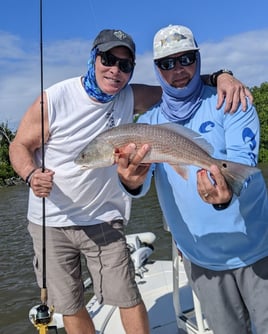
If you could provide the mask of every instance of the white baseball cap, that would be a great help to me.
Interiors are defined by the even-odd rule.
[[[159,30],[155,35],[153,45],[153,51],[154,55],[153,56],[154,60],[166,57],[173,54],[186,51],[195,50],[199,50],[195,41],[192,31],[188,28],[184,26],[176,25],[170,25],[166,27]]]

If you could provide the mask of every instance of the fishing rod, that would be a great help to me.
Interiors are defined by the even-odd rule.
[[[54,329],[57,334],[57,326],[49,326],[53,319],[53,308],[49,309],[47,305],[47,298],[46,275],[46,227],[45,196],[42,199],[42,277],[41,300],[41,304],[35,307],[34,306],[34,311],[31,315],[31,319],[35,327],[39,330],[39,334],[46,334],[49,329]],[[40,11],[39,15],[40,19],[40,80],[41,84],[40,91],[41,89],[40,100],[41,124],[41,152],[42,150],[41,167],[43,173],[45,170],[45,159],[44,148],[45,144],[44,127],[44,110],[43,87],[43,7],[42,0],[39,1]]]

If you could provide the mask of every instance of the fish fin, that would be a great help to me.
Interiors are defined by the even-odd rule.
[[[158,124],[153,126],[160,127],[164,127],[169,130],[174,132],[192,141],[205,151],[210,155],[212,155],[214,151],[214,149],[212,145],[208,142],[198,133],[188,128],[176,123],[165,123],[161,124]]]
[[[187,180],[188,178],[188,171],[187,167],[182,166],[180,165],[170,164],[170,165],[183,179]]]
[[[222,166],[221,170],[227,182],[232,189],[234,194],[235,193],[238,197],[239,196],[243,187],[243,186],[247,180],[249,180],[250,176],[251,176],[261,171],[260,170],[260,169],[256,167],[250,166],[244,164],[228,161],[222,161]]]

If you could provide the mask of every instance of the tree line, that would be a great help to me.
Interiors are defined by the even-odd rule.
[[[259,163],[268,162],[268,82],[264,82],[259,87],[255,86],[250,89],[254,99],[254,104],[258,113],[260,121],[261,133],[260,140],[259,159]],[[8,126],[8,122],[4,123],[2,122],[0,125],[0,185],[6,185],[10,179],[18,177],[11,166],[9,158],[9,145],[15,136],[15,132],[11,131]]]

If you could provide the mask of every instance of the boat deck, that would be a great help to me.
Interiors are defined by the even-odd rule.
[[[173,305],[173,288],[172,261],[151,261],[144,266],[146,270],[141,277],[137,277],[137,282],[147,309],[150,323],[150,333],[157,334],[179,333],[176,316]],[[90,301],[87,306],[89,312],[93,318],[96,329],[96,333],[101,334],[110,333],[123,334],[125,333],[122,327],[118,308],[99,304],[94,296]],[[180,279],[180,284],[181,302],[184,306],[185,309],[192,310],[193,306],[191,291],[188,286],[186,276],[181,263],[178,265],[181,266]]]

